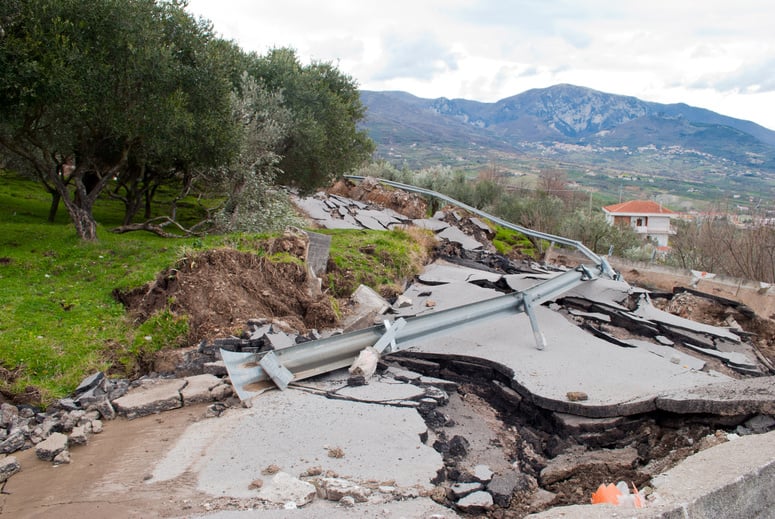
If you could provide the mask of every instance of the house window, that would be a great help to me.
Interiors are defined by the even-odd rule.
[[[642,227],[643,225],[643,219],[641,218],[637,218],[636,221],[636,226],[638,227]]]

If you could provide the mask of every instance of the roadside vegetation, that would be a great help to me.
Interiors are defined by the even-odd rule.
[[[108,230],[122,218],[121,203],[110,200],[97,204],[95,212],[102,222],[97,228],[97,241],[82,241],[63,214],[53,223],[47,222],[48,194],[36,183],[12,173],[0,171],[0,350],[0,390],[7,395],[29,395],[29,403],[48,402],[68,394],[88,374],[100,369],[121,376],[131,376],[145,360],[160,350],[189,346],[187,316],[165,309],[140,322],[132,319],[114,295],[115,291],[128,291],[153,281],[159,273],[176,265],[179,261],[210,249],[228,247],[262,256],[276,263],[297,262],[295,257],[283,252],[268,253],[265,245],[276,233],[231,233],[173,239],[161,237],[153,233],[116,234]],[[418,273],[428,258],[431,239],[427,232],[419,230],[382,232],[349,230],[324,231],[332,236],[331,263],[335,266],[325,278],[323,287],[339,308],[339,299],[348,297],[361,282],[388,296],[401,292],[404,283]],[[196,208],[195,204],[183,203],[183,207]]]

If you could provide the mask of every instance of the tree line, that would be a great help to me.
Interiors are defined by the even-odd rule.
[[[176,222],[176,202],[190,194],[217,193],[224,202],[209,209],[198,225],[232,231],[273,222],[287,209],[277,184],[310,190],[327,183],[336,175],[351,170],[370,158],[375,144],[355,125],[365,116],[355,81],[328,62],[301,63],[293,49],[276,48],[263,55],[244,51],[233,42],[217,37],[210,22],[189,15],[182,0],[4,0],[0,5],[0,157],[14,169],[40,182],[51,195],[50,220],[63,203],[81,239],[96,240],[95,200],[106,195],[124,204],[124,231],[142,227],[159,231],[163,225]],[[174,191],[168,214],[152,220],[152,203],[160,190]]]

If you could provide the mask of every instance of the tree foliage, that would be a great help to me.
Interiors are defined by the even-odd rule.
[[[229,130],[229,85],[206,50],[212,38],[209,26],[191,19],[180,3],[149,0],[30,0],[0,4],[3,33],[0,44],[0,145],[26,165],[26,169],[61,197],[80,237],[89,240],[96,239],[96,224],[92,212],[93,203],[111,181],[118,179],[128,198],[139,196],[137,182],[148,184],[149,173],[167,174],[172,168],[185,169],[197,164],[213,165],[227,157],[234,134]]]
[[[227,196],[225,203],[214,219],[218,230],[226,232],[240,231],[275,230],[295,222],[286,193],[276,188],[274,181],[279,172],[278,165],[281,159],[276,150],[292,126],[292,113],[282,105],[282,96],[278,93],[270,93],[252,77],[244,73],[239,90],[232,95],[233,117],[242,130],[241,144],[235,159],[224,167],[217,170],[214,181]]]
[[[294,50],[286,48],[272,49],[266,56],[253,58],[248,72],[262,82],[269,91],[282,93],[283,105],[293,113],[293,126],[278,150],[282,158],[279,164],[280,173],[277,178],[281,183],[309,191],[328,183],[337,176],[350,171],[366,162],[374,151],[374,143],[369,139],[365,130],[358,130],[357,123],[365,116],[365,109],[361,103],[357,85],[353,79],[337,70],[331,63],[315,62],[305,66],[300,63]]]

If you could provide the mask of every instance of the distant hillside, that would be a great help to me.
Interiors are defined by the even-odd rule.
[[[389,159],[401,160],[413,167],[425,167],[437,163],[482,162],[491,153],[530,157],[555,157],[557,161],[588,167],[597,166],[702,181],[704,173],[737,177],[764,177],[775,180],[775,132],[749,121],[740,120],[684,104],[661,104],[642,101],[638,98],[605,93],[586,88],[564,84],[542,89],[533,89],[491,104],[461,99],[423,99],[404,92],[360,92],[368,113],[363,124],[378,146],[378,154]]]

